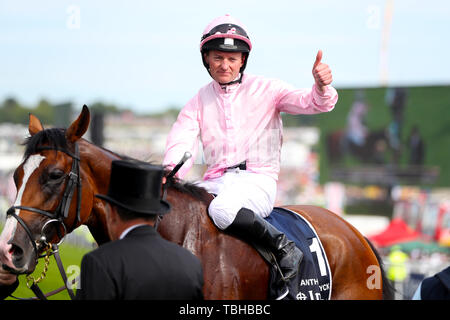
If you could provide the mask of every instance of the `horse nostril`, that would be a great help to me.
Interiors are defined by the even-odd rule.
[[[14,244],[11,244],[11,248],[10,248],[9,252],[13,257],[16,261],[18,261],[22,259],[24,250],[18,246]]]

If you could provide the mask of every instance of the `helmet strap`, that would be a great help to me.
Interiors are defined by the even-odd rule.
[[[241,83],[242,81],[243,73],[241,72],[238,79],[236,79],[227,83],[219,83],[219,85],[223,87],[231,85],[238,83]],[[209,73],[209,70],[208,71]]]

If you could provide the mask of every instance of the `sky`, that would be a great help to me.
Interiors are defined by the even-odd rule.
[[[284,80],[299,88],[311,87],[313,83],[311,71],[318,49],[323,51],[323,61],[331,67],[335,88],[348,88],[388,86],[450,85],[450,42],[447,35],[450,30],[450,2],[442,0],[417,1],[413,0],[321,0],[294,0],[186,1],[176,0],[168,1],[44,0],[14,1],[0,0],[0,102],[11,96],[27,106],[35,106],[40,99],[46,99],[53,103],[73,102],[75,107],[98,102],[109,103],[141,113],[161,112],[170,107],[181,107],[203,86],[211,80],[202,64],[199,49],[200,38],[204,29],[213,18],[229,13],[244,23],[253,45],[245,72]]]

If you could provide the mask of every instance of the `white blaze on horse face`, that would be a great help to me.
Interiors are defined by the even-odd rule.
[[[4,228],[0,237],[0,259],[2,263],[10,262],[10,256],[8,252],[11,246],[7,243],[14,235],[17,225],[17,221],[14,217],[8,216]],[[39,166],[42,161],[45,157],[41,155],[31,155],[27,160],[23,166],[24,173],[21,186],[17,194],[16,200],[13,206],[21,206],[22,197],[26,187],[28,180],[32,174]],[[20,209],[15,209],[18,216]]]
[[[44,156],[36,154],[37,155],[31,155],[23,166],[24,174],[21,187],[17,194],[16,200],[14,206],[20,206],[23,194],[26,187],[27,182],[29,178],[32,174],[39,166],[40,164],[45,158]],[[16,212],[17,216],[20,213]],[[18,210],[17,208],[16,211]]]

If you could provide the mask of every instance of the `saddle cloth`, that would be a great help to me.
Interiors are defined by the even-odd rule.
[[[312,226],[306,219],[292,211],[284,208],[275,207],[273,211],[265,220],[269,222],[296,244],[299,249],[303,252],[304,256],[299,268],[298,274],[288,282],[280,281],[281,277],[276,267],[272,265],[270,272],[269,295],[269,299],[288,300],[329,300],[331,296],[332,286],[332,280],[331,273],[327,257],[319,238],[316,232]]]

